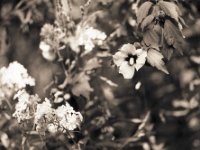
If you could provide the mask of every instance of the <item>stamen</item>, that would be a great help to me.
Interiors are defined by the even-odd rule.
[[[131,67],[134,63],[134,58],[132,56],[129,60],[129,65],[131,65]]]

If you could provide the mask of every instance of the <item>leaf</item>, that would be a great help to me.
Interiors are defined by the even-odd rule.
[[[81,73],[75,76],[73,80],[73,84],[72,93],[77,96],[81,96],[81,95],[87,98],[88,100],[90,96],[90,94],[93,90],[90,85],[89,82],[90,78],[85,73],[81,72]]]
[[[94,58],[93,58],[87,61],[84,68],[84,71],[88,71],[101,67],[101,66],[100,62],[101,63],[96,57]]]
[[[188,46],[187,45],[185,41],[182,36],[182,34],[178,28],[178,27],[173,24],[170,20],[166,20],[164,26],[163,35],[164,33],[164,38],[166,41],[166,42],[169,46],[173,46],[176,50],[178,50],[180,54],[184,53],[181,51]]]
[[[180,12],[180,11],[177,5],[172,2],[160,1],[159,0],[158,4],[163,11],[164,11],[166,15],[176,20],[177,24],[179,21],[179,16],[181,15]]]
[[[200,56],[191,56],[190,58],[194,63],[199,64],[200,64]]]
[[[147,1],[147,2],[144,3],[139,7],[137,15],[137,23],[140,24],[148,14],[153,4],[153,3]]]
[[[118,87],[118,85],[112,81],[107,78],[103,76],[100,76],[100,79],[104,81],[111,86],[116,87]]]
[[[152,15],[147,16],[143,21],[142,20],[141,27],[142,31],[149,25],[153,22],[154,18],[154,16]]]
[[[166,74],[170,74],[169,73],[167,69],[163,60],[162,59],[164,58],[162,54],[158,51],[153,49],[150,49],[147,54],[147,60],[150,64],[152,66],[157,68],[157,69],[162,71],[166,73]]]
[[[144,34],[143,36],[143,40],[146,45],[147,46],[152,48],[159,49],[160,37],[159,36],[155,31],[151,30],[147,30]]]

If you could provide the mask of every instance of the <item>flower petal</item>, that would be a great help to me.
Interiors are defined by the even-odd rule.
[[[125,79],[130,79],[134,76],[135,70],[134,64],[133,66],[130,66],[127,61],[124,61],[121,65],[119,69],[119,73],[121,73]]]
[[[126,60],[124,59],[128,56],[126,54],[119,51],[120,52],[115,53],[115,55],[113,55],[113,60],[117,67],[118,65],[118,67]]]
[[[137,71],[144,65],[146,61],[147,53],[146,51],[141,51],[139,56],[138,57],[136,61],[135,67]]]
[[[135,51],[136,53],[136,49],[134,45],[129,43],[128,44],[124,44],[120,49],[120,51],[121,51],[127,54],[128,55],[129,54],[136,55]]]

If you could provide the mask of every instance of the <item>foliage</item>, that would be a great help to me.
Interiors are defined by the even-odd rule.
[[[199,105],[200,101],[200,46],[198,41],[200,33],[199,27],[200,21],[199,16],[200,6],[198,1],[172,0],[98,0],[94,1],[90,0],[12,0],[1,0],[0,5],[0,85],[0,149],[63,149],[76,150],[121,149],[125,150],[132,149],[156,150],[167,149],[189,149],[196,150],[200,148],[199,138],[200,132]]]

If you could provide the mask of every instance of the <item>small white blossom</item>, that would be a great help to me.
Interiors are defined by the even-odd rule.
[[[80,24],[77,28],[76,32],[74,37],[69,37],[68,39],[70,46],[75,52],[79,52],[79,46],[84,46],[85,54],[88,53],[94,49],[95,45],[97,45],[99,46],[103,44],[103,42],[107,37],[107,35],[103,32],[99,30],[95,29],[92,27],[84,26],[80,26]]]
[[[34,116],[34,111],[37,104],[37,100],[38,101],[40,100],[38,96],[36,95],[31,95],[24,90],[20,90],[22,91],[18,91],[16,95],[13,97],[18,99],[18,102],[15,107],[15,112],[13,113],[13,117],[17,118],[18,122],[20,123],[22,121],[30,119],[34,117],[33,114]]]
[[[62,130],[62,127],[65,131],[65,129],[69,130],[73,130],[78,127],[79,127],[81,122],[82,122],[83,118],[80,112],[78,112],[74,111],[72,107],[67,103],[66,104],[59,107],[55,110],[56,116],[58,117],[59,125]]]
[[[42,52],[42,56],[47,60],[51,61],[55,60],[56,56],[56,52],[51,48],[51,46],[46,43],[47,42],[41,41],[39,47]]]
[[[35,114],[34,122],[36,126],[36,130],[42,132],[40,131],[45,131],[48,124],[52,123],[54,119],[54,109],[50,106],[52,106],[49,100],[50,99],[45,98],[45,101],[43,103],[39,104],[37,104],[37,106]]]
[[[0,84],[1,86],[5,86],[14,90],[15,91],[17,91],[26,87],[26,85],[34,86],[35,85],[35,81],[32,77],[28,75],[27,71],[24,67],[24,66],[19,63],[15,61],[15,62],[10,63],[8,67],[4,67],[0,69]]]
[[[90,52],[95,46],[95,41],[97,45],[101,45],[103,44],[103,40],[105,40],[107,36],[106,35],[105,33],[93,28],[94,27],[84,27],[86,28],[84,28],[79,29],[78,27],[78,31],[81,30],[78,41],[79,45],[83,45],[86,51],[86,53]]]
[[[141,49],[136,49],[134,45],[130,44],[124,44],[118,52],[113,55],[113,60],[117,67],[119,67],[119,73],[121,73],[124,77],[126,79],[130,79],[134,76],[135,72],[136,69],[137,71],[144,65],[146,61],[147,53],[145,50]]]

